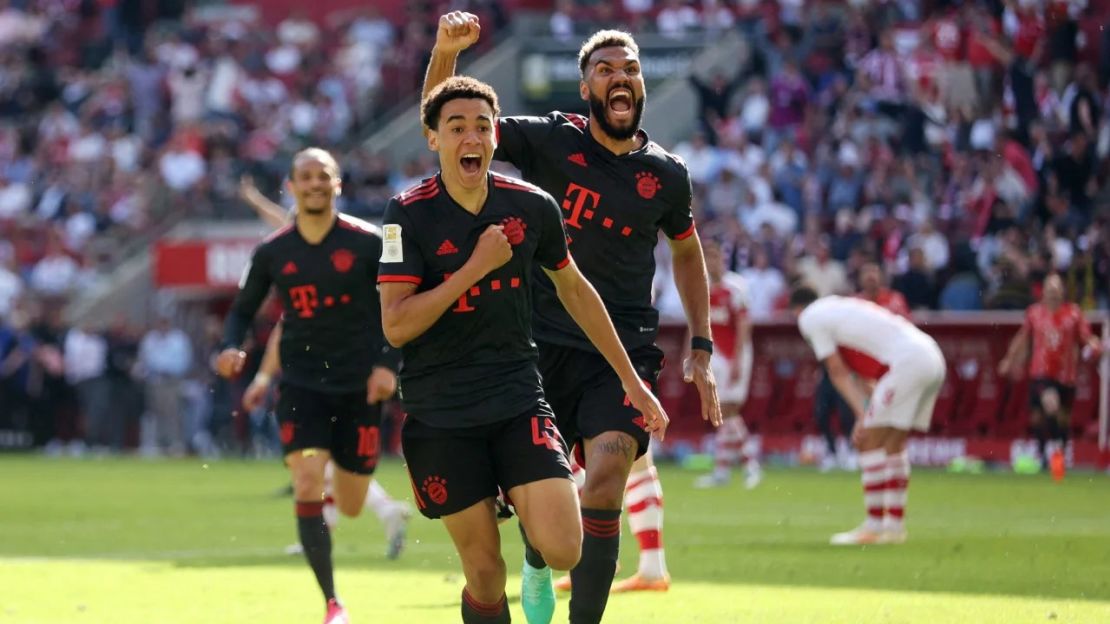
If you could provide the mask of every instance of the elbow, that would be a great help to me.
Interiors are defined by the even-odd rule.
[[[399,349],[411,339],[404,330],[397,319],[387,317],[383,317],[382,324],[384,338],[392,348]]]

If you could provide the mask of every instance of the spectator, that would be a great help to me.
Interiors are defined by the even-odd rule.
[[[935,283],[927,261],[927,257],[923,248],[919,246],[911,246],[908,253],[908,267],[906,271],[896,277],[893,285],[895,290],[902,294],[910,310],[931,309],[936,306],[936,296]]]
[[[748,312],[754,320],[769,318],[774,310],[774,303],[786,290],[786,282],[781,272],[777,269],[771,266],[769,254],[765,249],[757,245],[752,252],[752,266],[741,272],[749,287],[749,299]]]
[[[96,448],[108,448],[114,435],[108,428],[112,424],[107,414],[113,409],[108,381],[105,375],[107,360],[107,343],[104,337],[87,327],[75,327],[67,332],[64,341],[63,352],[66,381],[75,388],[86,435],[86,442]]]
[[[802,280],[816,291],[820,297],[832,294],[846,294],[850,290],[846,272],[843,264],[831,257],[827,236],[821,235],[811,254],[800,259],[798,263],[798,273]]]
[[[146,390],[148,420],[144,424],[143,441],[148,453],[158,453],[163,450],[174,456],[181,456],[186,452],[185,425],[183,418],[182,383],[192,367],[192,348],[185,333],[179,329],[173,328],[169,317],[163,316],[157,320],[155,325],[143,338],[139,347],[138,361],[143,374]]]

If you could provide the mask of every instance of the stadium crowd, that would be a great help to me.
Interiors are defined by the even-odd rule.
[[[783,308],[791,284],[807,281],[824,293],[856,291],[859,268],[874,259],[915,310],[1022,309],[1038,295],[1033,290],[1047,271],[1061,271],[1070,297],[1089,309],[1110,307],[1110,31],[1110,6],[1093,0],[868,1],[756,0],[557,0],[549,5],[551,35],[574,43],[601,26],[628,26],[633,32],[705,38],[736,30],[750,42],[748,63],[733,73],[694,70],[689,83],[702,111],[696,131],[673,148],[690,165],[700,234],[720,241],[730,267],[747,277],[757,319]],[[62,438],[116,449],[125,444],[121,415],[104,416],[102,405],[123,406],[132,424],[166,400],[190,405],[194,432],[228,426],[213,414],[228,407],[206,395],[211,335],[188,336],[159,320],[155,327],[66,328],[60,306],[114,263],[184,216],[227,218],[250,214],[237,198],[239,177],[246,172],[274,197],[293,152],[307,144],[326,144],[342,156],[345,178],[344,211],[377,219],[389,197],[433,169],[430,157],[396,163],[352,143],[386,111],[418,90],[440,7],[416,2],[401,21],[386,19],[371,6],[314,21],[296,12],[270,27],[254,27],[239,11],[203,11],[170,1],[0,0],[0,414],[0,429],[18,409],[32,416],[37,446]],[[666,318],[683,315],[661,244],[657,302]],[[483,23],[504,23],[506,10],[497,0],[460,3],[483,14]],[[187,435],[161,441],[168,452],[203,450]],[[156,426],[146,440],[158,446]]]

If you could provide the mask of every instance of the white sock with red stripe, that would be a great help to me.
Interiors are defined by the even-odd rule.
[[[390,514],[396,503],[378,482],[376,479],[372,479],[364,503],[364,507],[371,510],[380,520],[384,521]]]
[[[661,485],[658,479],[656,468],[653,466],[647,469],[630,474],[625,491],[625,501],[628,511],[629,524],[639,543],[640,549],[640,559],[638,573],[643,577],[649,579],[663,578],[667,573],[661,533],[663,518],[663,501]]]
[[[887,487],[884,493],[885,519],[885,528],[889,530],[904,531],[904,518],[910,472],[910,464],[907,451],[903,449],[900,453],[887,456],[887,466],[888,476]]]
[[[727,479],[730,475],[732,466],[737,465],[745,461],[744,450],[746,439],[746,430],[739,416],[725,418],[715,435],[715,459],[714,476],[720,479]]]
[[[330,461],[325,465],[324,486],[324,506],[322,512],[325,523],[330,530],[334,530],[339,522],[339,515],[333,494],[334,465]]]
[[[889,479],[888,472],[887,455],[884,449],[878,449],[860,453],[859,458],[867,519],[864,526],[870,530],[878,531],[882,529],[885,503],[885,492]]]

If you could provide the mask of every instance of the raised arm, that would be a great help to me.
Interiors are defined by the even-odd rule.
[[[282,206],[272,201],[260,192],[249,175],[245,175],[240,177],[239,190],[239,197],[252,208],[263,221],[275,229],[284,226],[289,220],[287,213]]]
[[[644,417],[646,429],[654,433],[662,441],[669,420],[661,405],[637,374],[619,338],[599,295],[571,259],[563,268],[556,270],[544,269],[554,284],[557,294],[567,311],[618,375],[629,400]]]
[[[440,17],[434,46],[432,50],[423,86],[422,99],[427,97],[436,86],[455,74],[457,57],[460,52],[476,42],[480,34],[480,27],[478,17],[471,13],[460,11],[453,11]]]

